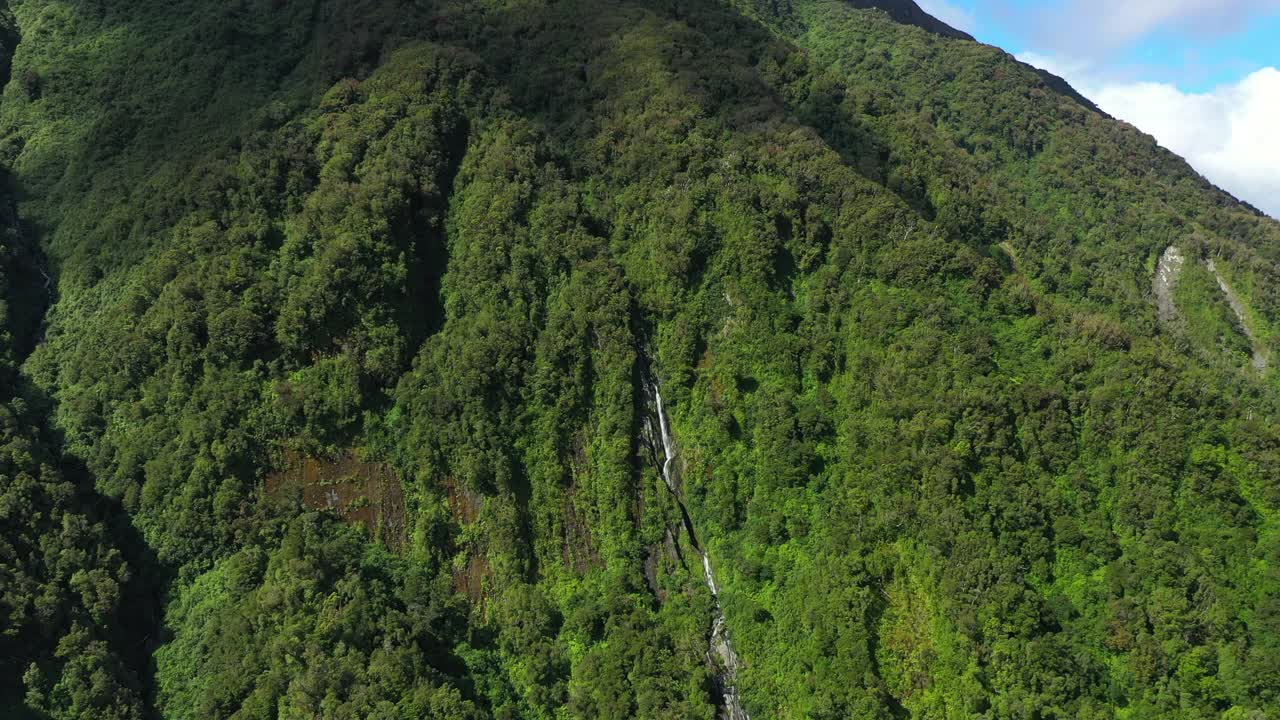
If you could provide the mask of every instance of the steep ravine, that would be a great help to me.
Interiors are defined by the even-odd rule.
[[[700,556],[704,578],[713,598],[712,632],[710,637],[709,658],[715,668],[716,683],[721,694],[720,717],[724,720],[749,720],[749,716],[742,704],[737,682],[741,661],[734,647],[725,619],[719,595],[719,588],[709,554],[700,540],[684,501],[680,486],[674,478],[675,458],[675,445],[669,421],[660,390],[655,382],[652,387],[652,398],[657,418],[663,456],[661,470],[662,479],[678,506],[693,548]]]

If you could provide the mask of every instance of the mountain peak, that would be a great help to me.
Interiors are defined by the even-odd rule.
[[[887,13],[891,18],[900,23],[916,26],[933,33],[947,37],[970,40],[976,40],[971,35],[950,26],[923,10],[912,0],[849,0],[850,4],[858,8],[879,9]]]

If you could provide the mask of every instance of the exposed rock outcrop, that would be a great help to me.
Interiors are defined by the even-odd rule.
[[[1169,246],[1159,260],[1153,283],[1153,290],[1157,302],[1159,317],[1162,323],[1171,324],[1177,323],[1181,318],[1173,297],[1186,258],[1176,246]]]

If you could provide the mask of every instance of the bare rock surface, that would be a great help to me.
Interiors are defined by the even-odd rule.
[[[1157,301],[1159,315],[1161,322],[1168,324],[1176,323],[1180,317],[1173,295],[1185,261],[1183,254],[1176,246],[1170,246],[1165,250],[1159,261],[1153,283],[1154,294]]]

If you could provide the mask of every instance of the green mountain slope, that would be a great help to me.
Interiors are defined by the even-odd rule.
[[[4,253],[3,443],[20,451],[0,456],[3,704],[19,717],[326,718],[1255,718],[1280,713],[1280,384],[1255,358],[1272,353],[1280,314],[1280,225],[1218,190],[1142,133],[1104,116],[1063,84],[938,24],[911,4],[804,0],[258,1],[10,0],[16,48],[0,108],[0,155],[16,200]]]
[[[149,628],[154,596],[119,546],[129,536],[114,505],[95,494],[91,479],[75,459],[62,456],[57,437],[44,418],[48,402],[19,375],[18,363],[30,349],[39,330],[37,322],[47,298],[40,254],[15,216],[8,187],[0,198],[0,696],[2,717],[46,717],[38,713],[121,718],[140,718],[142,687],[131,663],[145,659],[134,634]]]

